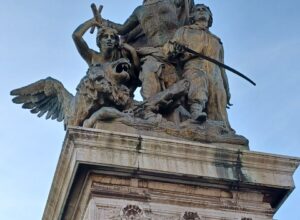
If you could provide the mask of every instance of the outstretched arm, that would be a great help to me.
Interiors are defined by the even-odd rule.
[[[91,65],[92,59],[92,51],[88,46],[84,39],[83,40],[83,35],[85,34],[88,29],[94,26],[96,26],[99,24],[94,20],[96,19],[91,19],[82,24],[74,31],[72,36],[73,38],[73,40],[79,53],[82,57],[88,64],[89,65]]]

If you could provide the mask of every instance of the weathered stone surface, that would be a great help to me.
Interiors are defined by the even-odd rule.
[[[123,26],[101,18],[102,5],[99,9],[92,3],[94,18],[83,23],[73,32],[73,39],[79,53],[89,66],[87,73],[80,82],[75,96],[69,93],[59,81],[49,78],[42,80],[12,91],[13,101],[41,117],[47,113],[46,119],[64,120],[65,128],[69,126],[45,210],[43,220],[104,220],[108,219],[165,220],[169,219],[188,220],[229,220],[270,219],[294,188],[292,175],[300,162],[299,158],[271,155],[249,151],[248,140],[242,136],[236,134],[230,125],[227,114],[227,108],[231,106],[229,85],[225,69],[235,73],[255,85],[255,83],[243,74],[224,64],[224,52],[221,40],[209,31],[213,21],[212,13],[207,5],[195,4],[193,0],[144,0],[141,6],[137,7]],[[92,31],[98,27],[96,41],[99,51],[95,51],[88,46],[83,37],[91,27]],[[142,102],[134,100],[134,90],[141,85]]]
[[[88,220],[107,219],[220,219],[272,219],[275,212],[293,189],[294,185],[292,176],[300,161],[299,158],[271,155],[244,150],[186,141],[107,131],[77,128],[69,128],[65,140],[44,214],[43,220],[64,219],[84,219]]]
[[[103,19],[101,13],[103,6],[98,8],[92,3],[93,18],[79,25],[73,33],[73,39],[79,53],[89,66],[87,73],[82,79],[77,88],[77,92],[75,96],[69,93],[59,81],[51,78],[44,79],[18,89],[11,91],[14,103],[19,104],[24,108],[41,117],[46,114],[46,119],[55,119],[59,121],[64,121],[65,128],[69,126],[81,126],[87,128],[100,128],[102,123],[110,123],[121,122],[134,130],[144,130],[193,141],[233,145],[241,145],[243,149],[248,147],[248,140],[244,137],[239,135],[231,128],[227,114],[227,109],[231,106],[229,85],[225,69],[229,70],[254,84],[248,77],[224,64],[224,53],[221,40],[209,31],[213,21],[213,16],[209,7],[203,4],[194,4],[194,0],[144,0],[141,6],[137,7],[127,21],[122,25]],[[91,49],[83,37],[90,28],[92,33],[97,26],[98,30],[96,40],[99,51]],[[141,85],[142,102],[134,99],[134,91]],[[138,43],[139,47],[130,46],[127,42]]]
[[[154,123],[139,119],[126,117],[107,122],[103,121],[99,121],[92,127],[99,129],[106,130],[110,130],[120,132],[127,132],[135,134],[142,135],[157,137],[167,137],[171,139],[194,141],[205,143],[211,143],[222,146],[226,146],[237,149],[249,149],[249,141],[244,136],[238,135],[234,132],[228,132],[222,123],[218,123],[218,121],[214,121],[208,120],[202,124],[196,123],[190,120],[183,123],[179,125],[174,124],[167,121],[162,121],[158,123]]]
[[[128,88],[122,84],[125,79],[129,78],[129,60],[123,58],[116,61],[107,63],[100,66],[91,67],[78,85],[76,95],[74,96],[65,89],[61,82],[49,77],[18,89],[11,91],[11,95],[16,96],[13,100],[14,103],[19,104],[23,104],[22,107],[26,109],[31,109],[31,113],[37,114],[40,117],[47,113],[46,119],[55,119],[58,121],[64,121],[65,126],[82,126],[85,120],[98,110],[110,104],[112,116],[114,114],[113,110],[119,112],[116,108],[123,109],[131,103],[130,93]]]

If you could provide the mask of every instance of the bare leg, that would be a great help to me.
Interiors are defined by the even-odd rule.
[[[139,77],[142,83],[141,94],[144,100],[146,100],[151,97],[153,96],[162,90],[159,79],[163,66],[163,63],[159,62],[155,58],[151,56],[146,56],[148,57],[143,58],[144,63],[143,63],[141,72]]]
[[[122,117],[127,116],[127,114],[119,111],[119,110],[116,109],[111,107],[102,107],[102,108],[95,112],[90,118],[85,120],[83,124],[83,127],[92,128],[98,120],[103,121],[107,120],[111,120]]]

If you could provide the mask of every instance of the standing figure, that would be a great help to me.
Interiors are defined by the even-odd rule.
[[[187,21],[187,15],[184,16],[183,9],[187,11],[192,8],[194,4],[193,0],[185,1],[187,0],[144,0],[142,5],[137,7],[123,25],[112,22],[107,20],[106,22],[108,26],[110,26],[117,30],[120,35],[125,35],[131,32],[140,25],[141,29],[144,33],[147,39],[147,45],[142,46],[149,46],[154,47],[161,46],[174,36],[175,31]]]
[[[224,69],[210,62],[183,51],[176,51],[176,44],[183,45],[197,52],[224,63],[224,52],[222,43],[220,39],[208,30],[212,26],[213,20],[212,14],[209,8],[203,4],[198,4],[194,6],[192,14],[193,20],[193,24],[182,27],[177,30],[171,42],[176,42],[175,45],[171,43],[167,43],[164,48],[166,53],[176,55],[184,63],[183,70],[183,78],[187,79],[190,83],[190,87],[188,95],[187,102],[191,115],[192,119],[200,121],[205,121],[207,118],[212,120],[223,121],[226,127],[230,129],[226,108],[230,100],[230,94],[227,76]]]
[[[163,90],[176,81],[174,76],[176,71],[172,65],[168,65],[161,52],[161,47],[172,38],[177,29],[185,23],[188,19],[188,13],[183,13],[189,10],[194,3],[194,0],[144,0],[142,5],[136,8],[130,17],[125,22],[123,25],[106,20],[104,23],[109,26],[117,30],[120,35],[132,34],[137,29],[140,27],[141,31],[145,34],[146,43],[142,45],[145,48],[140,48],[138,51],[142,58],[141,62],[142,66],[139,77],[142,83],[141,94],[145,100]],[[169,72],[174,72],[174,75],[166,77],[169,82],[165,83],[163,78]]]

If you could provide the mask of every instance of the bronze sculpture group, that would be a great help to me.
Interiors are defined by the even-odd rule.
[[[89,66],[87,73],[78,85],[76,97],[66,91],[61,83],[51,78],[44,79],[19,89],[14,90],[10,93],[16,97],[12,100],[16,103],[23,104],[23,108],[30,109],[32,113],[38,113],[39,118],[47,112],[46,118],[56,119],[60,121],[64,120],[65,126],[80,126],[92,128],[97,128],[97,124],[117,121],[138,129],[145,128],[192,140],[208,142],[224,142],[236,144],[247,145],[248,141],[244,137],[236,135],[229,123],[226,108],[230,103],[230,90],[225,70],[219,66],[184,50],[186,47],[222,63],[224,62],[224,54],[221,40],[209,31],[213,21],[213,16],[208,6],[201,4],[194,4],[194,0],[144,0],[143,4],[136,8],[124,24],[118,24],[100,17],[101,8],[98,12],[93,4],[94,17],[80,25],[73,33],[73,39],[79,53]],[[88,30],[94,27],[98,28],[96,40],[99,51],[95,51],[89,48],[83,37]],[[141,94],[143,98],[141,102],[134,100],[134,91],[141,85]]]

